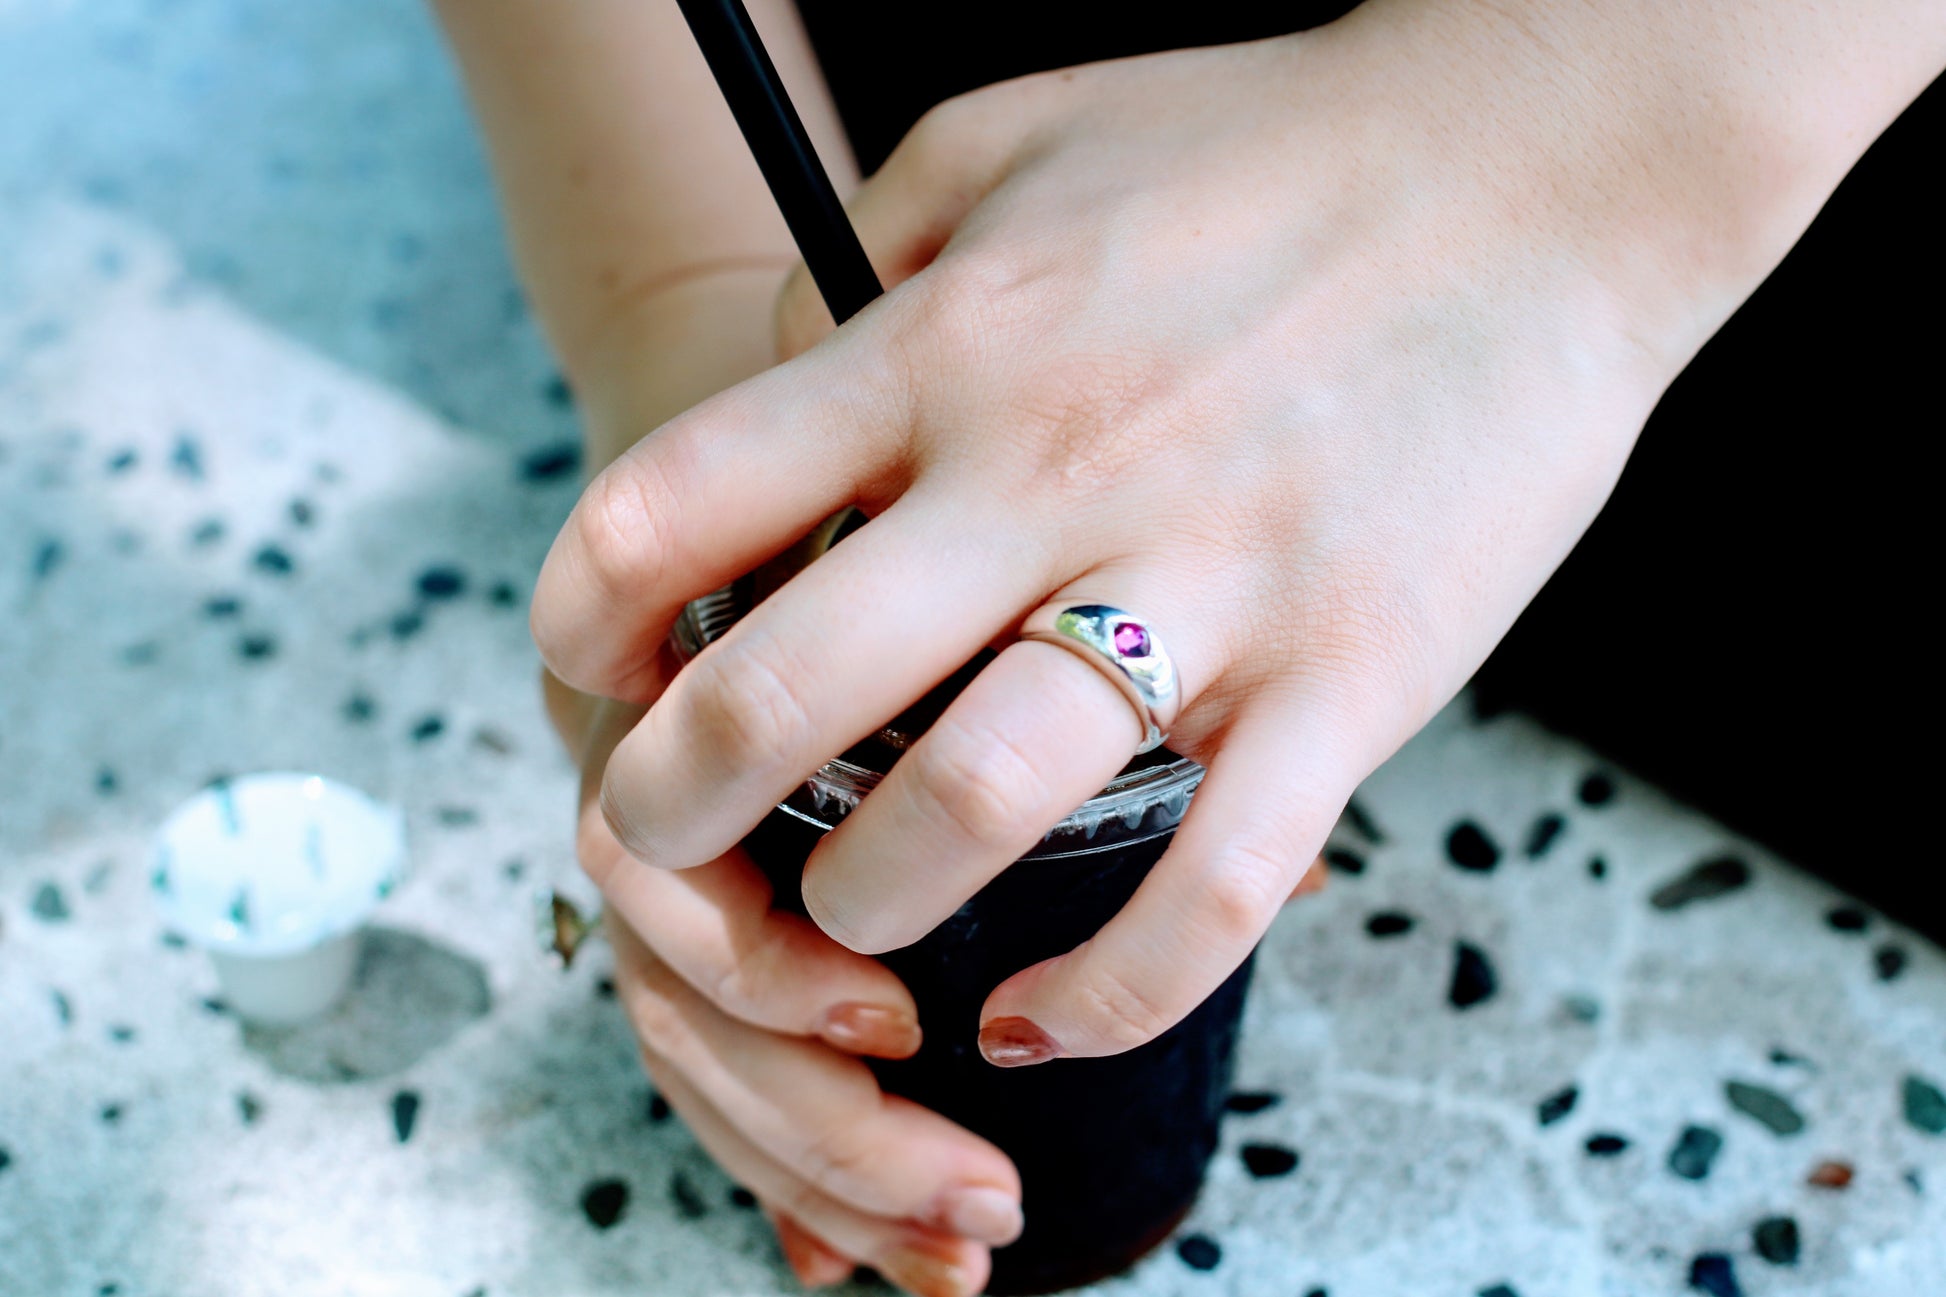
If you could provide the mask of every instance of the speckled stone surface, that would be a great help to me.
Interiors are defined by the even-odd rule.
[[[648,1091],[595,954],[561,975],[531,953],[526,897],[539,881],[576,881],[566,839],[571,774],[544,731],[523,612],[531,577],[576,489],[573,416],[511,277],[479,149],[433,26],[416,4],[0,0],[0,1294],[14,1295],[576,1294],[747,1297],[795,1290],[762,1222]],[[1517,717],[1478,725],[1461,702],[1370,781],[1338,835],[1332,888],[1281,918],[1260,960],[1232,1114],[1201,1205],[1175,1241],[1100,1292],[1121,1297],[1579,1297],[1659,1293],[1927,1297],[1946,1292],[1946,967],[1939,950]],[[147,836],[172,806],[218,774],[275,768],[317,769],[405,807],[416,873],[383,907],[352,999],[324,1023],[283,1032],[244,1029],[216,1003],[212,968],[161,930],[144,888]]]

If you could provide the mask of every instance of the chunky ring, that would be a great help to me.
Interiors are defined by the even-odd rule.
[[[1063,607],[1043,606],[1026,619],[1019,638],[1062,645],[1097,667],[1132,702],[1145,735],[1136,753],[1144,753],[1162,745],[1180,706],[1180,685],[1173,661],[1146,622],[1118,607],[1088,604]]]

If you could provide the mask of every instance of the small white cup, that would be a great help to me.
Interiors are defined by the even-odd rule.
[[[270,771],[217,782],[174,811],[156,836],[150,886],[165,923],[210,953],[226,1001],[241,1018],[268,1025],[292,1025],[314,1017],[333,1006],[348,988],[357,965],[362,924],[404,877],[406,857],[403,814],[354,789],[312,774]]]

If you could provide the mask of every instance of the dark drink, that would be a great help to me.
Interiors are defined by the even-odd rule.
[[[976,1046],[979,1010],[994,986],[1025,967],[1069,950],[1095,933],[1124,905],[1169,842],[1203,771],[1193,763],[1160,749],[1134,761],[1110,785],[919,942],[879,957],[907,984],[917,1003],[925,1043],[910,1060],[867,1060],[885,1089],[929,1107],[995,1143],[1013,1159],[1022,1175],[1025,1234],[1011,1246],[994,1250],[989,1294],[1056,1292],[1119,1272],[1166,1238],[1193,1205],[1215,1143],[1252,962],[1247,961],[1187,1019],[1145,1046],[1105,1059],[1061,1059],[1025,1068],[1001,1069],[986,1062]],[[743,845],[776,886],[775,905],[801,914],[802,864],[822,834],[841,821],[896,759],[905,737],[917,733],[979,665],[978,661],[883,733],[822,768],[753,831]],[[728,591],[694,603],[677,629],[678,649],[689,656],[733,621],[739,609]]]

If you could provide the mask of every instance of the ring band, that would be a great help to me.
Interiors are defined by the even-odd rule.
[[[1140,618],[1120,608],[1095,603],[1062,607],[1043,606],[1026,619],[1019,638],[1055,644],[1068,649],[1098,668],[1132,702],[1145,735],[1136,754],[1152,751],[1164,742],[1180,706],[1180,685],[1174,663],[1153,630]]]

